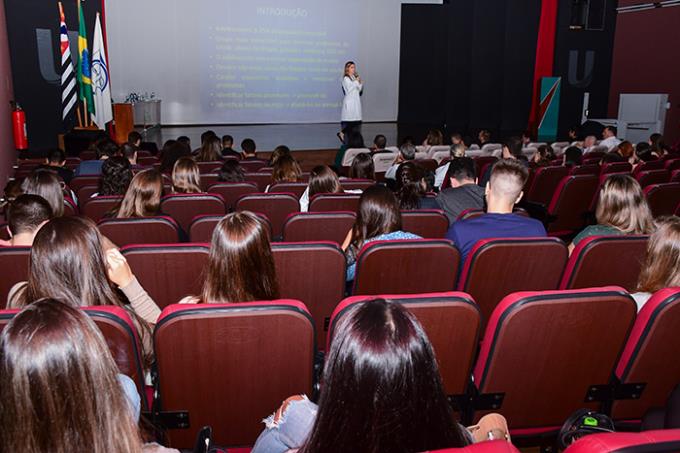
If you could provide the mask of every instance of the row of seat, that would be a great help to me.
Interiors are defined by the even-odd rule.
[[[638,420],[650,408],[663,405],[680,378],[680,361],[672,360],[680,351],[680,288],[665,289],[655,294],[636,317],[635,301],[619,286],[575,290],[510,293],[496,308],[486,329],[481,331],[480,312],[471,295],[459,292],[380,296],[403,304],[419,319],[436,352],[445,390],[465,423],[472,423],[491,410],[507,417],[513,437],[556,431],[570,414],[581,407],[608,412],[616,420]],[[261,420],[289,395],[314,392],[315,331],[313,317],[303,303],[292,299],[236,304],[172,305],[164,309],[153,332],[158,374],[154,408],[168,426],[170,443],[177,448],[191,448],[199,428],[211,424],[216,442],[227,445],[251,445],[262,428]],[[121,370],[136,381],[140,391],[143,387],[139,341],[127,312],[116,307],[95,307],[86,309],[102,330]],[[333,310],[326,342],[330,344],[334,327],[352,305],[372,298],[363,296],[345,299]],[[0,326],[4,326],[17,311],[0,311]]]

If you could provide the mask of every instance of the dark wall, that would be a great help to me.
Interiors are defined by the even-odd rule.
[[[59,67],[61,59],[59,42],[59,14],[57,2],[50,2],[42,0],[4,0],[7,19],[7,28],[13,76],[14,94],[16,100],[26,112],[29,145],[33,151],[56,146],[58,133],[64,133],[61,116],[61,95]],[[101,1],[84,1],[82,5],[87,27],[87,36],[90,49],[92,45],[95,16],[97,12],[101,12]],[[51,52],[46,52],[43,56],[42,72],[39,59],[37,29],[51,30]],[[76,1],[63,1],[67,27],[71,33],[78,30]],[[71,53],[75,54],[74,46]]]

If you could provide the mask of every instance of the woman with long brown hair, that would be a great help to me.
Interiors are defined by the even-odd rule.
[[[200,173],[199,168],[193,158],[189,157],[181,157],[174,165],[172,172],[172,185],[174,193],[185,193],[189,194],[202,192],[200,185]]]
[[[673,216],[657,219],[657,228],[650,238],[647,249],[647,255],[638,280],[637,292],[632,295],[638,306],[638,312],[653,293],[662,289],[672,287],[680,287],[680,218]]]
[[[325,165],[321,165],[313,168],[310,174],[309,184],[300,198],[300,208],[301,212],[307,212],[311,198],[315,195],[325,193],[329,193],[331,194],[344,192],[337,175],[331,168]]]
[[[368,153],[361,153],[356,155],[351,164],[349,171],[349,179],[366,179],[375,180],[375,169],[372,155]]]
[[[427,184],[425,180],[425,171],[414,162],[410,161],[401,164],[396,173],[397,191],[396,195],[399,202],[400,209],[404,210],[425,209],[440,209],[434,198],[427,197]]]
[[[284,155],[279,157],[275,163],[272,172],[272,179],[274,183],[283,182],[298,182],[302,172],[298,163],[291,155]]]
[[[47,200],[51,207],[54,217],[59,217],[64,215],[64,197],[62,184],[56,174],[50,171],[39,169],[31,173],[21,184],[21,189],[22,193],[27,194],[37,195]]]
[[[200,297],[191,296],[184,299],[179,303],[233,303],[277,299],[279,295],[279,288],[269,240],[269,233],[263,222],[254,214],[247,211],[230,213],[219,222],[213,233],[204,283]]]
[[[136,174],[133,178],[127,190],[115,217],[120,218],[143,217],[149,217],[159,215],[160,211],[160,204],[163,193],[163,181],[161,173],[154,169],[147,169]]]
[[[196,158],[196,162],[219,162],[222,158],[222,145],[220,139],[216,136],[211,136],[204,141],[202,145]]]

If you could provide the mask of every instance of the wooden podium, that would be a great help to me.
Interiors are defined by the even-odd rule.
[[[116,142],[121,144],[127,141],[129,133],[134,130],[134,120],[133,105],[129,103],[113,103],[113,113],[115,128],[115,138]]]

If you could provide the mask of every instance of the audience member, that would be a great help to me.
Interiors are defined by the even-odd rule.
[[[452,146],[462,144],[465,148],[465,144],[463,138],[461,134],[457,132],[455,132],[450,135],[451,144]]]
[[[151,217],[160,215],[160,205],[163,192],[163,179],[161,173],[154,169],[148,169],[140,172],[134,176],[122,201],[120,206],[115,214],[116,218]]]
[[[259,161],[256,154],[256,144],[254,140],[249,138],[245,138],[241,143],[241,148],[242,150],[243,160],[253,161],[251,160]]]
[[[6,215],[8,223],[8,231],[11,237],[9,241],[0,241],[0,245],[17,247],[22,246],[31,246],[37,233],[42,226],[52,218],[52,209],[47,201],[43,198],[37,195],[24,194],[19,196],[10,203]]]
[[[525,130],[522,134],[520,138],[523,147],[525,148],[529,146],[533,141],[533,135],[531,131]]]
[[[504,160],[515,160],[520,162],[523,166],[528,167],[528,161],[525,160],[522,151],[522,141],[517,137],[509,137],[503,144],[501,151],[501,158]],[[482,176],[479,182],[479,186],[486,187],[490,179],[493,169],[493,165],[490,165]]]
[[[108,138],[104,138],[97,141],[94,146],[95,151],[97,156],[97,160],[90,160],[82,161],[77,168],[74,175],[76,176],[91,175],[96,175],[101,174],[101,169],[104,161],[116,154],[118,150],[118,145],[112,140]]]
[[[363,246],[371,242],[380,241],[406,239],[417,239],[421,237],[414,234],[402,231],[402,221],[398,201],[392,192],[384,186],[376,185],[365,190],[361,195],[355,223],[353,227],[348,233],[342,247],[345,252],[347,262],[346,281],[354,280],[356,268],[356,257]]]
[[[635,153],[637,160],[646,162],[658,159],[651,153],[651,145],[647,142],[639,142],[635,147]]]
[[[539,145],[536,151],[533,155],[530,162],[537,167],[542,167],[549,166],[554,158],[555,157],[551,147],[547,145]]]
[[[616,136],[617,134],[617,128],[613,126],[606,126],[603,131],[602,135],[603,139],[599,144],[599,146],[604,146],[610,151],[614,150],[621,142]]]
[[[608,163],[621,162],[626,162],[626,161],[618,152],[614,151],[612,152],[608,152],[602,156],[601,160],[600,161],[600,165],[604,165]]]
[[[32,172],[29,176],[25,178],[21,185],[22,193],[38,195],[45,199],[50,205],[54,217],[61,217],[64,213],[64,197],[62,184],[54,172],[49,171],[37,170]]]
[[[567,138],[571,145],[573,146],[575,142],[579,141],[580,131],[580,126],[576,125],[570,127],[568,131]]]
[[[219,138],[215,136],[211,136],[204,141],[202,145],[196,158],[196,162],[216,162],[221,161],[222,157],[221,153],[222,149],[221,142]]]
[[[171,173],[178,159],[191,156],[191,150],[189,146],[180,142],[173,140],[167,140],[164,145],[161,152],[161,160],[160,171],[164,173]]]
[[[313,167],[310,175],[309,184],[300,198],[300,208],[301,212],[307,212],[310,201],[315,195],[325,193],[343,193],[343,191],[338,176],[330,167],[324,165]]]
[[[439,146],[443,145],[444,139],[443,134],[440,130],[436,129],[430,129],[427,135],[422,144],[422,145],[428,149],[433,146]]]
[[[666,146],[664,142],[664,138],[661,134],[657,133],[650,134],[649,143],[651,150],[652,155],[658,158],[663,157],[667,152]]]
[[[240,162],[233,159],[227,159],[223,164],[219,171],[218,181],[223,182],[231,182],[229,183],[244,182],[245,180],[245,172],[243,168],[239,163]]]
[[[575,146],[569,146],[565,151],[563,155],[563,166],[570,167],[577,166],[581,165],[582,161],[582,150]]]
[[[102,178],[100,179],[99,192],[91,196],[105,196],[124,195],[133,177],[130,164],[126,158],[114,156],[106,160],[102,166]]]
[[[174,193],[185,194],[203,193],[200,185],[201,181],[199,168],[196,162],[190,157],[183,157],[178,159],[173,168],[172,175],[172,188]]]
[[[639,311],[649,299],[653,293],[665,288],[680,287],[680,218],[673,216],[657,219],[657,229],[651,236],[648,243],[646,259],[642,265],[637,288],[637,292],[632,295],[637,304]]]
[[[129,163],[132,169],[137,169],[142,168],[137,165],[138,153],[138,148],[134,145],[128,142],[121,144],[119,151],[119,155],[128,160]]]
[[[404,162],[411,161],[415,159],[416,151],[416,147],[411,144],[404,144],[400,147],[398,155],[394,163],[386,172],[384,177],[387,179],[396,180],[396,173],[399,166]]]
[[[232,135],[222,135],[222,146],[221,155],[223,158],[227,158],[232,157],[237,159],[241,159],[243,157],[241,153],[233,149],[233,143],[234,141]]]
[[[436,201],[440,209],[442,209],[447,217],[450,225],[454,223],[463,211],[470,209],[483,209],[484,203],[485,190],[477,184],[475,164],[474,160],[468,157],[461,157],[451,161],[446,176],[450,182],[450,188],[443,189],[437,196]]]
[[[268,166],[273,167],[280,158],[284,156],[288,156],[292,157],[291,151],[286,145],[280,145],[275,148],[270,157],[268,164]]]
[[[489,183],[487,183],[485,193],[487,204],[487,213],[477,218],[455,222],[450,228],[446,236],[448,239],[452,240],[461,253],[461,262],[465,262],[470,251],[479,240],[490,238],[539,237],[546,236],[545,228],[538,220],[513,214],[514,205],[520,201],[523,195],[522,190],[528,177],[528,171],[525,166],[516,160],[505,159],[498,162],[493,166]]]
[[[572,241],[571,250],[584,239],[594,236],[641,234],[650,234],[653,228],[653,221],[651,212],[642,189],[637,181],[629,175],[623,175],[613,174],[606,179],[600,191],[596,211],[597,224],[588,226],[577,235]]]
[[[201,143],[201,147],[192,151],[192,155],[196,156],[200,153],[201,149],[207,141],[213,138],[218,138],[216,133],[212,130],[206,130],[201,134],[200,139]]]
[[[400,209],[404,210],[425,209],[438,209],[439,207],[434,198],[427,197],[427,185],[425,181],[425,172],[420,166],[412,162],[406,162],[400,165],[396,173],[396,193]]]
[[[274,183],[285,182],[298,182],[302,173],[297,161],[290,155],[284,155],[277,160],[272,171],[272,179]],[[267,189],[268,192],[269,187]]]
[[[387,140],[384,134],[379,134],[377,135],[376,135],[373,141],[373,145],[371,148],[371,153],[390,152],[386,150],[387,144]]]
[[[462,142],[451,144],[449,162],[443,165],[438,167],[435,171],[435,176],[434,187],[441,188],[446,178],[446,175],[451,161],[465,156],[466,149],[464,144]]]
[[[584,140],[582,145],[583,153],[585,154],[594,150],[595,146],[596,148],[597,138],[593,135],[588,135],[590,136],[586,136]]]
[[[130,131],[127,138],[127,143],[132,144],[135,148],[139,149],[141,145],[142,141],[142,135],[137,131]]]
[[[483,129],[478,133],[478,143],[480,147],[480,148],[484,145],[490,142],[491,138],[491,133],[489,130]]]
[[[278,299],[279,291],[274,262],[271,252],[268,229],[260,218],[247,210],[227,214],[218,224],[213,232],[203,288],[200,296],[188,296],[179,303],[234,303]]]
[[[635,153],[635,149],[631,142],[627,141],[622,141],[616,148],[616,152],[622,157],[624,161],[628,162],[633,166],[637,164],[636,154]]]
[[[361,153],[356,156],[353,160],[349,170],[349,179],[364,179],[375,180],[375,173],[373,160],[371,155],[367,153]]]
[[[45,163],[40,168],[52,170],[56,172],[59,177],[67,184],[70,182],[74,175],[74,172],[66,167],[66,159],[65,152],[58,148],[54,148],[49,151]]]
[[[178,137],[176,141],[184,145],[189,149],[191,150],[191,142],[189,137],[184,135],[179,137]]]

